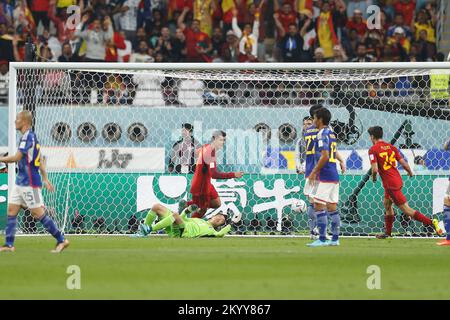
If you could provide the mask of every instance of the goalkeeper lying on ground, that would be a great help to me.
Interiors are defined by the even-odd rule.
[[[148,213],[143,224],[140,225],[139,235],[145,236],[154,231],[165,229],[166,233],[171,237],[193,238],[202,237],[222,237],[231,230],[231,226],[227,225],[219,231],[215,230],[211,222],[212,218],[208,221],[198,218],[188,218],[187,216],[194,212],[199,208],[195,205],[191,205],[184,209],[180,214],[172,211],[160,204],[155,204]],[[158,216],[159,222],[152,224]]]

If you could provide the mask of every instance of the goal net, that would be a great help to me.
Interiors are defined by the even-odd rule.
[[[14,152],[20,134],[15,132],[13,120],[17,112],[27,109],[33,113],[35,130],[45,156],[50,178],[56,189],[53,193],[43,191],[47,210],[66,233],[122,234],[134,232],[152,204],[161,203],[176,211],[180,200],[190,198],[189,189],[195,162],[191,155],[198,146],[210,142],[213,130],[226,131],[226,145],[217,155],[218,169],[223,172],[242,171],[246,173],[242,179],[215,180],[214,184],[223,206],[206,214],[226,214],[235,234],[252,235],[309,235],[308,216],[293,210],[291,205],[297,199],[307,200],[303,193],[304,175],[297,173],[302,154],[295,151],[302,137],[303,119],[308,116],[310,107],[319,104],[330,109],[332,116],[331,124],[338,138],[338,149],[345,160],[347,171],[340,176],[340,195],[339,208],[343,223],[340,233],[351,236],[368,236],[384,231],[383,187],[380,181],[374,183],[368,179],[370,140],[366,129],[377,124],[384,128],[385,139],[397,146],[416,174],[410,179],[400,167],[404,182],[404,191],[411,207],[440,219],[450,166],[450,155],[442,148],[450,132],[449,85],[450,63],[293,64],[103,64],[11,63],[9,134],[9,152]],[[395,209],[397,217],[392,234],[407,236],[432,236],[432,231],[409,219]],[[26,233],[42,232],[29,215],[25,214],[19,228]],[[9,170],[9,186],[13,186],[14,170]]]

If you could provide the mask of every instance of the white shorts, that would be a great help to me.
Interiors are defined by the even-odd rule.
[[[16,185],[9,196],[9,200],[8,203],[13,204],[19,205],[25,207],[29,209],[33,209],[37,208],[44,207],[44,204],[42,194],[42,188],[33,188],[29,186],[18,186]]]
[[[308,197],[311,196],[314,188],[315,183],[311,183],[308,177],[307,179],[306,177],[303,191],[304,195]]]
[[[325,204],[329,203],[336,204],[339,202],[339,183],[332,183],[320,182],[320,181],[316,183],[310,196],[313,198],[315,203]]]

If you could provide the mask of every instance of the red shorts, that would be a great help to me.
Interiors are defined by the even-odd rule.
[[[211,185],[209,190],[209,194],[207,195],[192,195],[192,201],[188,202],[191,204],[195,204],[201,209],[206,209],[210,208],[210,201],[219,198],[219,196],[217,192],[214,187],[214,186]]]
[[[394,190],[390,189],[385,189],[385,198],[388,199],[392,200],[395,205],[399,206],[404,204],[408,201],[407,200],[401,189]]]

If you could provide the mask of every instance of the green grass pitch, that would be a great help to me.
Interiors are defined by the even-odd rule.
[[[143,239],[134,239],[126,237],[102,237],[71,236],[71,247],[58,256],[49,252],[55,242],[49,237],[19,237],[16,241],[16,253],[0,253],[0,299],[32,299],[262,299],[450,299],[450,247],[439,247],[435,245],[436,240],[404,239],[381,240],[373,239],[341,239],[341,247],[311,248],[305,247],[309,240],[302,238],[243,238],[227,237],[223,239],[172,239],[164,237],[154,237]],[[81,271],[81,290],[67,290],[66,283],[69,276],[66,272],[69,265],[78,265]],[[381,290],[371,290],[367,289],[367,267],[375,264],[381,269]]]

